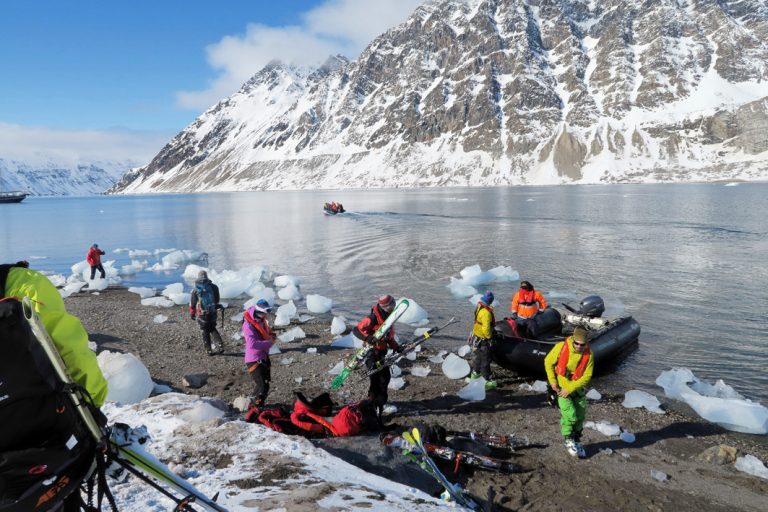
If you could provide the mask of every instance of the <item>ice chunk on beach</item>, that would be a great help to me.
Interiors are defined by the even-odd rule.
[[[475,379],[471,379],[469,383],[458,391],[457,395],[464,400],[476,401],[480,401],[484,400],[486,396],[486,392],[485,387],[486,381],[483,377]]]
[[[171,294],[168,298],[172,301],[177,305],[184,305],[190,303],[191,295],[190,293],[183,292],[181,293]]]
[[[339,335],[343,334],[346,330],[346,325],[343,319],[340,317],[335,316],[332,321],[330,331],[332,335]]]
[[[176,294],[183,293],[184,289],[184,285],[181,283],[174,283],[165,287],[161,294],[164,296],[170,298],[170,296]]]
[[[461,379],[470,373],[470,366],[466,361],[455,354],[451,353],[445,359],[442,364],[442,372],[450,379]]]
[[[51,283],[57,288],[62,287],[66,284],[66,279],[63,275],[59,274],[53,274],[49,275],[45,275]]]
[[[411,325],[425,325],[428,321],[428,314],[414,299],[409,299],[409,307],[405,312],[398,320],[399,323],[403,323]]]
[[[269,351],[269,355],[274,355],[282,353],[277,344],[273,344]]]
[[[471,266],[466,267],[460,271],[464,284],[471,286],[482,286],[494,281],[496,277],[492,272],[483,272],[479,264],[476,264]]]
[[[281,316],[289,319],[289,320],[294,318],[297,316],[298,310],[294,302],[292,300],[287,303],[278,307],[276,311],[276,316]]]
[[[156,292],[154,289],[145,287],[131,287],[127,290],[132,293],[138,294],[142,299],[152,297],[154,296]]]
[[[163,307],[170,307],[174,306],[174,302],[164,297],[152,297],[150,298],[142,299],[140,303],[144,306]]]
[[[299,327],[295,327],[278,336],[279,340],[283,342],[291,342],[296,340],[305,338],[306,336],[305,332]]]
[[[661,471],[654,469],[650,469],[650,473],[653,479],[663,482],[669,479],[669,475]]]
[[[768,479],[768,469],[759,459],[752,455],[744,455],[746,456],[736,458],[735,467],[738,470],[764,479]]]
[[[82,282],[73,282],[68,284],[63,288],[59,290],[62,297],[63,298],[69,297],[72,293],[77,293],[84,287],[86,283]]]
[[[617,425],[609,422],[603,421],[596,422],[592,421],[587,421],[584,425],[585,428],[589,428],[597,431],[607,436],[619,436],[621,433],[621,428]]]
[[[300,314],[298,318],[298,321],[303,323],[314,319],[315,317],[311,315],[304,314]]]
[[[290,324],[291,320],[289,317],[282,315],[277,315],[275,316],[274,325],[275,327],[279,327],[286,326]]]
[[[325,313],[331,310],[333,302],[332,299],[316,294],[311,294],[306,297],[307,308],[310,312],[314,313],[319,314]]]
[[[666,412],[660,408],[661,404],[656,397],[646,392],[638,390],[631,390],[625,393],[625,398],[622,405],[627,408],[641,408],[643,407],[649,411],[658,414],[663,414]]]
[[[279,298],[283,300],[298,300],[302,298],[302,296],[299,290],[295,285],[289,284],[289,285],[281,289],[277,292]]]
[[[402,374],[402,370],[398,365],[394,364],[390,366],[390,373],[392,377],[398,377]]]
[[[207,402],[202,401],[195,403],[195,405],[189,409],[183,411],[178,415],[185,421],[191,423],[202,423],[213,419],[222,417],[225,413],[224,411],[215,407]]]
[[[331,375],[339,375],[344,368],[344,361],[339,361],[335,366],[327,372]]]
[[[587,398],[591,400],[595,400],[595,401],[599,400],[603,397],[602,396],[597,390],[593,388],[587,392],[586,397]]]
[[[109,285],[108,279],[102,279],[97,277],[97,278],[88,282],[88,286],[87,291],[101,291],[106,289]]]
[[[414,330],[414,337],[421,337],[430,329],[427,327],[419,327]]]
[[[619,436],[621,440],[622,441],[629,444],[634,443],[636,439],[636,436],[632,433],[631,432],[623,431]]]
[[[107,400],[124,405],[137,403],[149,397],[154,387],[154,384],[147,369],[136,356],[130,353],[116,353],[108,351],[102,351],[97,357],[98,364],[108,383],[108,391]]]
[[[347,335],[342,337],[338,337],[334,339],[331,343],[331,347],[342,348],[354,348],[357,346],[356,343],[357,338],[350,334]],[[360,340],[360,346],[362,346],[362,342]]]
[[[431,368],[427,367],[419,366],[413,366],[411,369],[411,374],[418,377],[427,377],[431,371]]]
[[[519,385],[519,388],[524,391],[541,392],[546,392],[548,388],[547,382],[538,380],[531,384],[523,383]]]
[[[717,394],[723,394],[730,395],[735,392],[723,382],[720,386],[703,383],[688,368],[672,368],[674,369],[662,372],[655,383],[663,388],[667,397],[685,402],[701,417],[726,429],[744,433],[757,434],[768,434],[768,409],[756,402],[740,398],[723,398],[716,396],[706,396],[695,390],[694,385],[697,389]]]
[[[457,352],[458,356],[463,357],[465,357],[470,354],[471,350],[470,346],[465,344],[459,348]]]
[[[453,296],[461,298],[468,297],[477,294],[477,289],[467,284],[462,280],[451,277],[450,280],[450,284],[446,285]]]
[[[402,377],[393,377],[390,381],[388,385],[388,389],[393,390],[399,390],[403,388],[405,386],[406,382]]]
[[[487,271],[494,275],[494,282],[512,282],[516,281],[520,279],[519,273],[508,266],[498,266]]]
[[[306,352],[312,354],[316,354],[317,352],[317,348],[313,347],[309,347],[311,348],[307,348]]]
[[[289,365],[295,362],[295,358],[284,358],[282,359],[281,360],[281,364],[285,365]]]
[[[289,275],[281,275],[276,277],[275,277],[273,282],[276,287],[286,287],[290,285],[297,287],[300,285],[300,280],[298,277]]]
[[[154,323],[160,324],[165,323],[168,319],[168,317],[164,315],[160,314],[157,314],[153,319]]]

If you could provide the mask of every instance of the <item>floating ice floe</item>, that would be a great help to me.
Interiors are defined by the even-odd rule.
[[[450,283],[446,286],[455,297],[463,298],[464,297],[469,297],[478,293],[476,288],[464,283],[463,280],[452,277],[450,279]]]
[[[588,421],[584,423],[584,428],[589,428],[597,431],[607,436],[618,436],[622,433],[619,425],[604,421],[595,422],[593,421]]]
[[[302,295],[297,287],[291,283],[278,291],[278,297],[283,300],[300,300],[302,297]]]
[[[399,390],[403,388],[405,386],[406,382],[402,377],[393,377],[390,381],[388,385],[388,389],[393,390]]]
[[[602,396],[597,390],[593,388],[587,392],[586,397],[587,399],[594,400],[596,401],[601,399],[603,397]]]
[[[316,294],[311,294],[306,297],[307,308],[311,313],[319,314],[326,313],[331,310],[333,303],[332,299]]]
[[[685,402],[701,417],[726,429],[744,433],[757,434],[768,434],[768,409],[756,402],[746,399],[721,380],[714,385],[701,381],[687,368],[672,368],[674,369],[662,372],[655,383],[663,388],[667,397]]]
[[[525,391],[540,392],[546,392],[548,388],[547,382],[538,380],[532,384],[522,383],[519,387],[520,389]]]
[[[625,393],[625,398],[622,405],[627,408],[644,408],[653,413],[660,414],[665,414],[665,411],[660,408],[661,404],[656,397],[646,392],[638,390],[631,390]]]
[[[165,323],[168,319],[168,317],[164,315],[160,314],[154,316],[153,319],[154,323],[160,324]]]
[[[174,270],[178,268],[183,264],[201,260],[206,254],[200,251],[188,250],[176,250],[164,256],[161,260],[163,270]]]
[[[343,334],[346,330],[346,325],[344,321],[341,317],[335,316],[332,321],[330,331],[332,335],[339,335]]]
[[[143,299],[152,297],[156,294],[156,290],[151,288],[143,287],[131,287],[127,289],[129,292],[137,294]]]
[[[459,348],[457,352],[458,356],[463,357],[465,357],[470,354],[472,348],[468,345],[464,345]]]
[[[152,253],[151,252],[147,250],[143,250],[139,249],[140,250],[130,250],[129,249],[128,254],[130,258],[133,258],[152,255]]]
[[[286,287],[292,285],[297,288],[300,284],[300,280],[298,277],[289,275],[281,275],[276,277],[275,277],[273,282],[276,287]]]
[[[174,307],[174,302],[164,297],[149,297],[151,298],[142,299],[140,303],[144,306],[163,307]]]
[[[744,455],[746,456],[736,458],[735,468],[740,471],[765,479],[768,479],[768,469],[759,459],[752,455]]]
[[[463,378],[470,373],[470,366],[466,361],[455,354],[451,353],[445,359],[442,364],[442,371],[448,378],[454,380]]]
[[[331,343],[331,347],[340,348],[357,348],[362,347],[362,340],[359,340],[354,336],[350,333],[345,336],[335,338]]]
[[[283,342],[291,342],[296,340],[305,338],[306,336],[305,332],[299,327],[295,327],[278,336],[279,340]]]
[[[457,395],[464,400],[476,401],[480,401],[484,400],[486,396],[486,392],[485,387],[486,381],[483,377],[475,379],[471,379],[469,383],[458,391]]]
[[[482,286],[490,283],[494,281],[496,277],[492,272],[483,272],[479,264],[475,264],[464,268],[460,271],[461,280],[465,285],[474,286]]]
[[[413,299],[409,299],[409,307],[402,316],[401,315],[397,322],[415,326],[427,325],[428,321],[428,313]]]
[[[413,366],[411,369],[410,373],[415,376],[420,377],[427,377],[431,371],[431,368],[427,367],[419,366]]]
[[[122,266],[120,270],[120,275],[133,275],[139,273],[147,267],[148,263],[146,260],[141,261],[137,260],[132,260],[130,264]]]
[[[146,367],[132,353],[116,353],[108,351],[102,351],[97,357],[98,364],[108,384],[108,391],[107,400],[124,405],[137,403],[149,396],[154,388],[154,384]]]

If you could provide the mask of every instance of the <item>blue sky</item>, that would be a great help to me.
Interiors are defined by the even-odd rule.
[[[143,137],[147,140],[146,158],[209,106],[237,90],[240,85],[273,58],[309,65],[322,61],[329,53],[342,53],[353,59],[377,34],[402,21],[423,0],[223,0],[218,2],[198,0],[134,0],[127,2],[73,0],[9,1],[0,3],[0,158],[23,158],[25,144],[32,145],[30,151],[45,152],[45,147],[84,134],[106,133],[114,145],[126,134],[133,140],[129,155]],[[113,158],[123,157],[118,150]]]

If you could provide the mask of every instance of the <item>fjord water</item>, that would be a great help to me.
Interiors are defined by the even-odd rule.
[[[209,253],[208,265],[219,270],[261,265],[302,278],[302,293],[319,293],[335,299],[334,311],[353,322],[366,311],[377,296],[386,293],[413,298],[436,320],[457,316],[462,322],[438,341],[447,349],[463,344],[471,325],[473,308],[466,299],[453,297],[445,286],[463,267],[477,263],[484,269],[507,264],[557,302],[601,294],[611,311],[633,315],[643,327],[638,350],[631,353],[616,372],[597,381],[600,389],[623,391],[632,387],[660,392],[653,382],[662,370],[675,366],[690,367],[701,379],[723,379],[745,395],[768,402],[768,266],[768,183],[732,185],[714,184],[626,185],[349,191],[307,191],[64,198],[30,198],[20,205],[0,205],[0,259],[7,261],[33,257],[33,267],[68,274],[70,265],[83,259],[88,246],[97,241],[117,266],[129,263],[128,254],[113,254],[115,248],[148,249],[164,248],[197,249]],[[179,273],[141,273],[124,280],[125,284],[159,286],[180,280]],[[490,286],[497,296],[497,317],[504,317],[517,283]],[[321,204],[331,200],[341,201],[350,213],[337,216],[324,216]],[[410,334],[411,329],[401,326],[398,332]]]

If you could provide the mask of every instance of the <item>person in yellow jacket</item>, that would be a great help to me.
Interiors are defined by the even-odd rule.
[[[82,386],[87,390],[97,407],[102,406],[107,395],[107,383],[97,363],[96,355],[88,346],[88,335],[78,318],[67,313],[60,293],[43,274],[29,269],[27,262],[20,262],[8,270],[4,291],[0,289],[0,295],[7,297],[28,297],[32,300],[35,310],[52,339],[74,382]]]
[[[488,291],[479,300],[475,310],[474,321],[470,345],[473,350],[472,370],[471,377],[473,379],[484,377],[486,381],[485,388],[492,389],[497,387],[497,383],[493,379],[490,368],[491,358],[491,346],[493,339],[493,332],[495,321],[492,304],[494,300],[494,296],[492,292]]]
[[[561,433],[565,439],[565,445],[570,455],[583,458],[587,455],[580,441],[586,412],[586,387],[590,381],[594,370],[594,359],[590,350],[587,330],[581,327],[576,327],[572,335],[563,342],[557,343],[545,358],[544,364],[550,386],[558,395],[558,404],[561,414]]]

